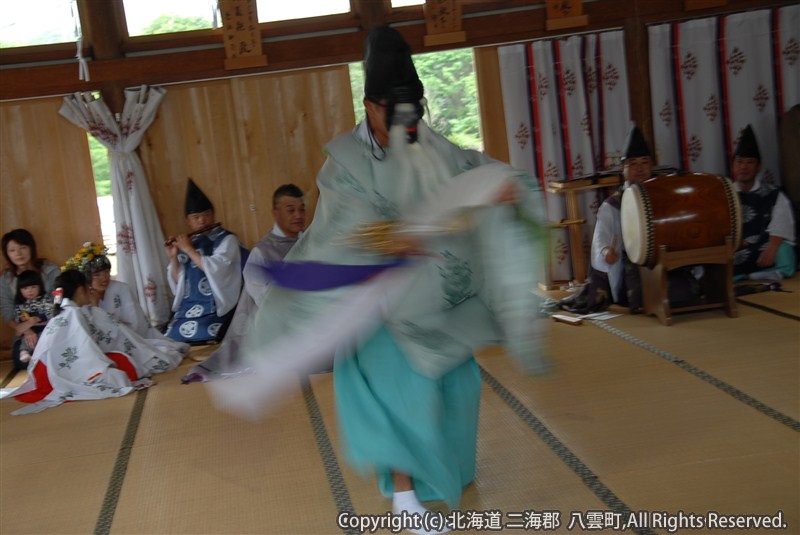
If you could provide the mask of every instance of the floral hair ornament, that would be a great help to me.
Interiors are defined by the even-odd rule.
[[[62,272],[72,269],[76,269],[86,274],[91,275],[91,273],[105,269],[110,269],[111,265],[107,257],[108,249],[104,245],[91,242],[85,242],[79,251],[73,256],[69,258],[61,269]]]
[[[60,288],[56,288],[53,292],[54,302],[55,305],[61,305],[63,298],[63,288],[59,287]]]

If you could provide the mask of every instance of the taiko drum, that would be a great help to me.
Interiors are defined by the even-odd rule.
[[[669,251],[679,251],[724,245],[727,237],[731,236],[733,249],[738,248],[741,237],[741,209],[737,193],[729,179],[717,175],[698,173],[683,173],[657,176],[627,188],[623,194],[621,204],[621,224],[624,245],[629,259],[636,264],[652,267],[656,264],[658,251],[663,244]]]

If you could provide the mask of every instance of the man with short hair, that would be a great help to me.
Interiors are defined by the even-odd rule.
[[[786,195],[773,185],[766,182],[761,171],[761,160],[757,142],[751,126],[747,125],[741,135],[734,153],[732,171],[734,184],[738,192],[742,210],[742,243],[734,256],[734,273],[736,281],[746,278],[761,280],[779,280],[793,276],[796,269],[796,258],[794,250],[795,228],[791,205]]]

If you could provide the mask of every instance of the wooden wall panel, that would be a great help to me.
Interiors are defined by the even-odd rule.
[[[272,228],[271,200],[274,189],[284,183],[293,182],[306,192],[309,217],[313,212],[317,195],[315,183],[316,175],[325,159],[323,151],[325,144],[335,136],[352,128],[354,121],[348,67],[343,66],[169,86],[160,107],[157,119],[149,129],[141,146],[141,155],[165,234],[170,235],[185,230],[183,207],[187,177],[192,177],[214,203],[217,219],[237,235],[246,246],[250,247]]]
[[[0,103],[0,189],[2,196],[0,203],[0,223],[3,233],[15,228],[25,228],[32,232],[36,240],[39,254],[59,266],[86,241],[101,241],[102,237],[93,176],[86,132],[59,116],[58,111],[63,101],[59,96],[51,98]],[[1,328],[0,347],[7,349],[11,338],[9,329]]]

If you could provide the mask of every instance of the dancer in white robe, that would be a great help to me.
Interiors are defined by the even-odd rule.
[[[482,345],[502,342],[527,374],[548,372],[535,287],[542,270],[541,237],[543,217],[541,192],[535,182],[523,173],[474,151],[460,149],[422,123],[422,85],[414,69],[409,46],[395,29],[375,28],[368,35],[365,54],[365,102],[367,121],[327,145],[328,158],[317,178],[320,196],[311,226],[286,257],[285,271],[305,272],[305,276],[283,278],[279,270],[258,312],[247,357],[255,374],[208,384],[219,406],[254,418],[286,383],[291,385],[294,373],[311,369],[335,350],[334,379],[338,424],[346,459],[360,470],[376,472],[382,494],[391,498],[394,513],[428,514],[420,502],[439,499],[456,508],[463,489],[475,476],[477,427],[482,377],[472,353]],[[326,275],[400,264],[370,277],[365,283],[334,287],[325,284]],[[291,278],[303,291],[287,288]]]

